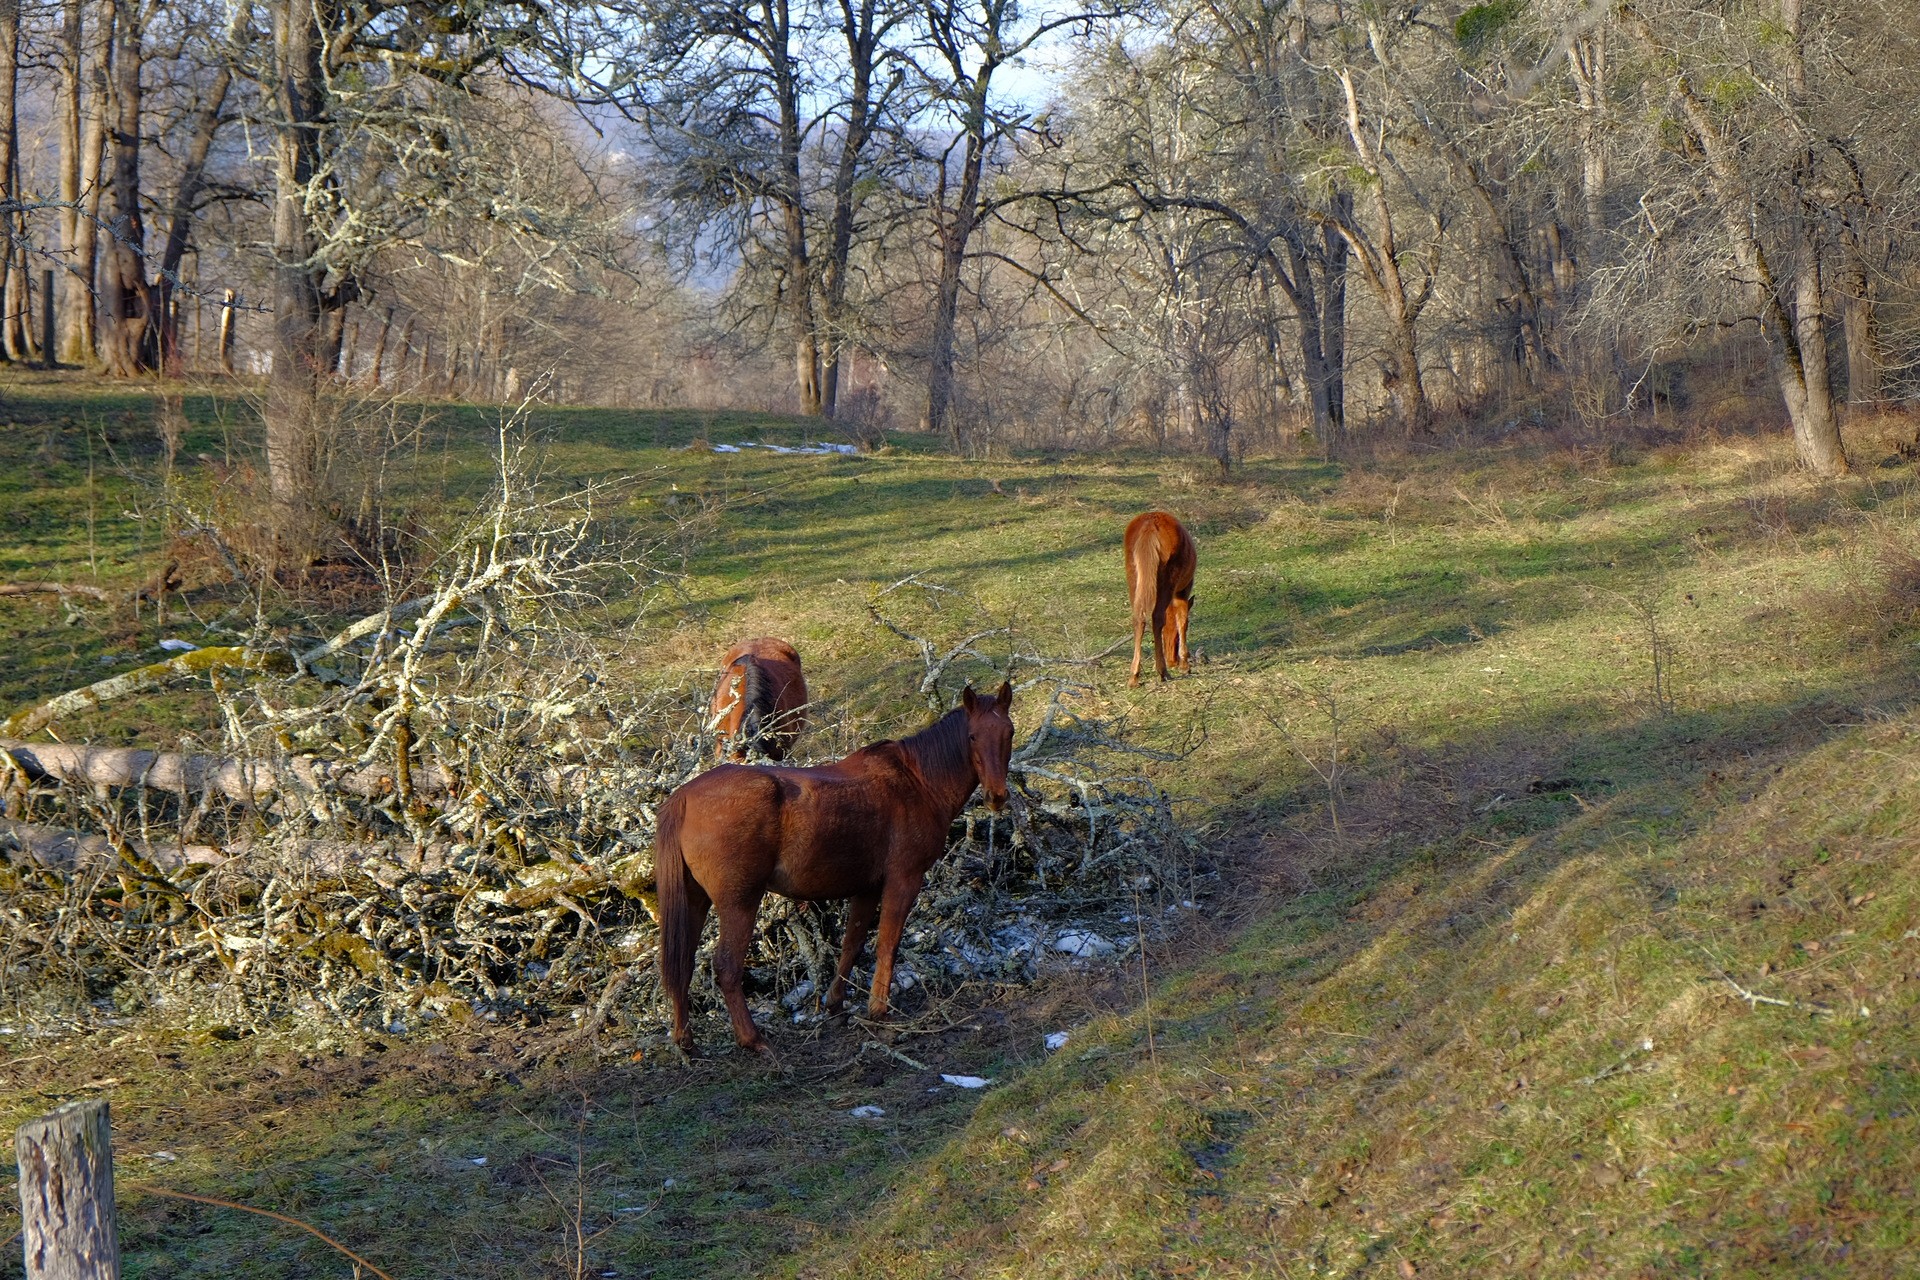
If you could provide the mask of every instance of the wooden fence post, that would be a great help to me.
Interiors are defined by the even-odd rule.
[[[26,1280],[119,1280],[120,1266],[114,1215],[113,1177],[109,1109],[104,1098],[67,1103],[49,1115],[20,1126],[15,1138],[22,1212]]]
[[[236,291],[229,287],[224,292],[217,339],[218,355],[221,370],[224,374],[233,375],[235,371],[233,361]]]

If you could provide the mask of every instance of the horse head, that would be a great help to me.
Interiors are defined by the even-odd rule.
[[[1172,658],[1184,665],[1188,659],[1186,639],[1191,614],[1194,602],[1192,594],[1189,590],[1185,593],[1176,593],[1168,603],[1167,624],[1173,635],[1178,651]]]
[[[985,791],[990,809],[998,813],[1005,808],[1008,797],[1007,774],[1011,751],[1013,728],[1010,714],[1013,692],[1010,682],[1004,682],[997,694],[982,699],[969,684],[963,691],[962,700],[965,713],[971,761],[981,788]]]

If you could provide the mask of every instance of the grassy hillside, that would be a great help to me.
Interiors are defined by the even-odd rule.
[[[874,591],[909,574],[969,593],[1035,650],[1096,654],[1125,633],[1118,531],[1149,504],[1179,511],[1200,542],[1193,679],[1129,692],[1120,658],[1092,669],[1099,708],[1187,755],[1158,773],[1222,870],[1219,891],[1139,970],[1058,976],[1031,992],[960,991],[899,1042],[920,1063],[995,1077],[981,1096],[869,1051],[856,1031],[775,1029],[787,1074],[724,1056],[681,1067],[648,1036],[524,1074],[512,1035],[422,1041],[340,1032],[239,1039],[139,1025],[53,1042],[0,1033],[0,1119],[10,1123],[77,1092],[110,1091],[128,1160],[123,1177],[302,1214],[399,1275],[1900,1275],[1913,1269],[1920,911],[1915,908],[1915,476],[1868,433],[1857,479],[1815,487],[1792,472],[1783,440],[1604,449],[1531,438],[1344,466],[1258,459],[1222,483],[1199,461],[1138,455],[955,461],[903,437],[881,456],[823,457],[683,448],[693,440],[800,442],[806,424],[754,417],[546,411],[535,416],[549,483],[635,476],[613,519],[655,542],[672,588],[631,614],[628,681],[684,681],[734,636],[773,631],[795,640],[823,709],[819,751],[919,723],[918,658],[867,618]],[[125,519],[155,487],[154,398],[32,381],[3,388],[0,475],[13,523],[0,544],[0,577],[133,583],[159,567],[158,525]],[[123,1193],[130,1275],[339,1275],[345,1266],[308,1237],[133,1190]],[[39,596],[0,604],[18,662],[0,665],[0,695],[10,706],[149,659],[157,623],[94,609],[74,622]],[[395,505],[458,502],[485,486],[491,415],[455,407],[434,412],[391,480]],[[188,395],[179,484],[212,505],[246,479],[246,407]],[[60,731],[131,737],[205,713],[184,696]],[[225,605],[211,573],[186,601],[210,621]],[[1040,1035],[1066,1026],[1068,1048],[1048,1056]],[[882,1121],[847,1116],[862,1101],[887,1107]]]

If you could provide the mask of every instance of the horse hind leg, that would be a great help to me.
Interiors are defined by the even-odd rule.
[[[691,974],[700,939],[709,913],[711,900],[703,888],[689,874],[686,878],[687,905],[687,925],[682,941],[685,953],[680,960],[679,973]],[[690,1022],[690,997],[688,983],[663,982],[670,1003],[672,1040],[683,1052],[691,1057],[695,1049]]]
[[[746,957],[751,944],[757,916],[758,900],[748,903],[735,902],[718,904],[720,939],[713,956],[716,981],[724,997],[737,1041],[743,1048],[771,1056],[771,1050],[751,1016],[744,997],[743,983]]]
[[[1155,660],[1158,678],[1163,682],[1170,680],[1168,656],[1171,629],[1167,624],[1168,606],[1164,601],[1157,601],[1153,613],[1153,625]]]
[[[850,904],[841,953],[835,977],[826,993],[822,1006],[828,1014],[838,1015],[844,1008],[849,976],[864,946],[878,910],[880,899],[876,894],[853,898]]]

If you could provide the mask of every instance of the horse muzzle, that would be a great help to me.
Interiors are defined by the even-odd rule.
[[[998,814],[1006,811],[1008,804],[1009,796],[1007,791],[1003,790],[997,793],[990,791],[986,792],[987,805],[991,812]]]

